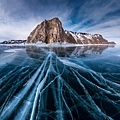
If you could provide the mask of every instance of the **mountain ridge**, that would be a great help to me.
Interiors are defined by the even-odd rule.
[[[62,43],[66,43],[83,44],[116,44],[113,42],[109,42],[105,39],[104,39],[102,35],[98,34],[91,34],[87,33],[75,32],[64,30],[62,26],[62,22],[58,19],[60,18],[54,18],[50,20],[44,20],[41,24],[37,25],[37,26],[30,34],[27,39],[27,43],[35,43],[39,42],[48,43],[46,44],[51,43],[58,42]]]

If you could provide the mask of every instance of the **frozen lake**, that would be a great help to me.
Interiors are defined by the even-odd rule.
[[[0,116],[1,120],[111,120],[113,119],[118,120],[120,117],[120,47],[116,45],[116,46],[99,45],[91,46],[62,47],[50,47],[26,46],[2,46],[1,44],[0,49]]]

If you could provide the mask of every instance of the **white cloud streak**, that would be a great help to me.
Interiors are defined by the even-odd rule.
[[[39,15],[34,16],[34,12],[32,13],[31,14],[27,7],[26,9],[25,7],[26,7],[22,0],[17,2],[16,4],[16,0],[11,0],[9,1],[13,3],[10,3],[11,5],[4,6],[7,2],[9,0],[4,0],[0,5],[0,41],[2,41],[10,39],[26,39],[27,37],[34,28],[41,22],[45,19],[50,19],[54,17],[59,17],[60,19],[61,20],[65,22],[68,21],[67,19],[70,14],[71,9],[67,8],[67,2],[62,3],[62,6],[55,6],[51,7],[47,6],[49,4],[46,4],[46,8],[47,7],[45,10],[45,6],[40,6],[42,10],[43,11],[40,11]],[[24,16],[28,15],[29,17],[30,18],[24,19],[20,19],[19,13],[20,14],[21,10],[28,10],[24,12],[23,13]],[[6,9],[7,7],[8,6],[9,9]],[[15,13],[15,15],[11,15],[14,13]],[[11,6],[11,10],[10,7],[10,6]],[[39,11],[34,11],[37,12]]]
[[[101,34],[107,39],[111,41],[111,40],[117,42],[115,43],[120,43],[120,17],[119,19],[120,14],[112,14],[118,10],[120,10],[120,2],[119,0],[115,0],[109,1],[106,0],[106,4],[105,2],[100,2],[103,0],[97,1],[95,3],[95,0],[91,0],[82,5],[82,6],[79,10],[78,15],[79,23],[76,24],[66,28],[66,29],[75,31],[80,32],[86,32],[94,34],[95,33]],[[88,20],[89,21],[93,21],[88,25],[87,24]],[[82,15],[82,20],[81,18]],[[110,15],[111,14],[113,15]]]
[[[80,32],[85,32],[102,34],[106,39],[116,41],[114,42],[119,42],[120,34],[119,36],[120,28],[120,21],[119,16],[120,14],[112,14],[115,12],[119,10],[120,10],[120,1],[118,0],[105,0],[107,1],[101,0],[97,1],[93,0],[87,0],[81,5],[75,4],[71,6],[69,3],[69,0],[64,1],[64,2],[60,0],[54,1],[52,1],[53,3],[49,0],[45,2],[41,0],[41,6],[37,5],[37,1],[33,6],[29,6],[24,2],[28,0],[21,0],[16,2],[16,0],[2,0],[4,1],[0,1],[0,41],[7,40],[8,38],[11,39],[26,39],[29,34],[36,26],[38,24],[45,19],[50,19],[54,17],[59,17],[60,19],[63,23],[63,27],[68,30]],[[72,24],[72,21],[71,17],[74,18],[74,16],[75,16],[78,23],[76,23]],[[77,11],[76,11],[75,10],[77,5],[78,6],[79,6]],[[74,10],[77,14],[76,13],[76,17],[74,14]],[[91,21],[91,23],[87,24],[88,21]],[[32,0],[30,0],[31,3]],[[59,2],[58,3],[58,4],[55,3]]]

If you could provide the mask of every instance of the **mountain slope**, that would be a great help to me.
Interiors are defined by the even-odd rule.
[[[34,29],[30,34],[27,39],[27,43],[34,43],[41,42],[48,43],[52,43],[57,42],[64,43],[68,42],[66,43],[82,44],[116,44],[113,42],[109,42],[102,37],[102,35],[98,34],[94,34],[82,33],[78,32],[80,33],[69,31],[67,31],[63,29],[61,21],[57,18],[54,18],[50,20],[45,20]]]

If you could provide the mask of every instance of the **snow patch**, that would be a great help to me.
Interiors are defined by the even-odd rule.
[[[92,35],[88,34],[90,35],[84,35],[84,37],[86,37],[88,39],[92,39]]]

